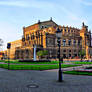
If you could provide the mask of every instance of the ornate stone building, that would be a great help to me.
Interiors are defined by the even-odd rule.
[[[57,58],[57,50],[58,48],[57,43],[56,32],[58,26],[62,32],[61,39],[61,57],[66,58],[70,58],[79,57],[79,51],[83,49],[86,51],[86,57],[90,56],[89,55],[89,50],[87,50],[91,48],[91,31],[88,31],[88,26],[86,26],[83,22],[82,27],[82,29],[78,29],[73,27],[69,27],[61,26],[57,24],[51,19],[48,21],[40,22],[39,20],[38,23],[35,24],[27,27],[23,27],[23,32],[22,43],[21,47],[16,47],[15,54],[16,59],[33,59],[33,49],[35,44],[37,47],[37,51],[42,50],[48,50],[48,54],[46,58]]]

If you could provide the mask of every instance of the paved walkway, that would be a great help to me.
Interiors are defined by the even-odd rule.
[[[1,62],[0,63],[1,64],[5,64],[7,63]]]
[[[64,81],[60,83],[56,80],[58,80],[58,72],[54,70],[45,71],[41,71],[27,70],[17,70],[19,71],[11,70],[3,70],[5,71],[0,71],[0,92],[92,92],[92,76],[87,76],[75,75],[71,75],[63,74],[63,79]],[[30,88],[27,86],[31,85],[33,88]],[[36,86],[36,88],[34,88],[35,84]]]
[[[92,68],[92,65],[80,65],[82,66],[78,66],[72,67],[62,68],[62,71],[69,71],[76,70],[85,71],[83,70],[88,71],[92,71],[92,69],[84,69],[87,67],[91,66]],[[58,71],[58,69],[52,69],[51,71]],[[51,70],[44,70],[46,71],[50,71]]]
[[[7,69],[0,68],[0,71],[6,71]]]

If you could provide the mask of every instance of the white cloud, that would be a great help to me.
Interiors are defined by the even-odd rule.
[[[33,8],[49,8],[53,7],[53,4],[49,2],[43,1],[29,0],[31,1],[25,0],[27,1],[21,0],[16,1],[18,0],[14,1],[0,1],[0,5],[9,6],[23,7],[26,8],[30,7]]]
[[[26,3],[18,1],[0,1],[0,5],[11,6],[16,6],[23,7],[27,7],[28,5]]]
[[[62,7],[63,12],[65,12],[68,17],[72,20],[78,20],[78,19],[77,15],[70,11],[68,11],[70,10],[64,7]]]
[[[92,2],[83,2],[83,4],[88,6],[92,6]]]
[[[92,6],[92,1],[90,2],[87,0],[78,0],[76,1],[81,2],[79,3],[87,6]]]

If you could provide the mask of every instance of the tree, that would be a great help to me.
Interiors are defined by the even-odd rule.
[[[0,51],[4,50],[3,49],[3,43],[4,43],[2,39],[0,37]]]
[[[42,56],[44,56],[48,55],[48,51],[46,50],[41,50],[37,52],[37,56],[42,58]]]
[[[81,50],[79,53],[80,58],[81,56],[81,62],[83,58],[86,54],[85,50]]]

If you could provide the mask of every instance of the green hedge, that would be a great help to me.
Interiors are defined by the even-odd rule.
[[[86,72],[82,71],[65,71],[62,73],[68,74],[81,75],[88,75],[92,76],[92,72],[88,72],[84,71]]]
[[[15,65],[17,64],[11,65],[10,63],[10,69],[13,70],[43,70],[54,69],[58,69],[59,67],[59,65],[58,64],[52,65]],[[79,66],[77,65],[70,65],[62,64],[62,68],[70,67]],[[0,67],[3,68],[8,69],[8,64],[0,64]]]

